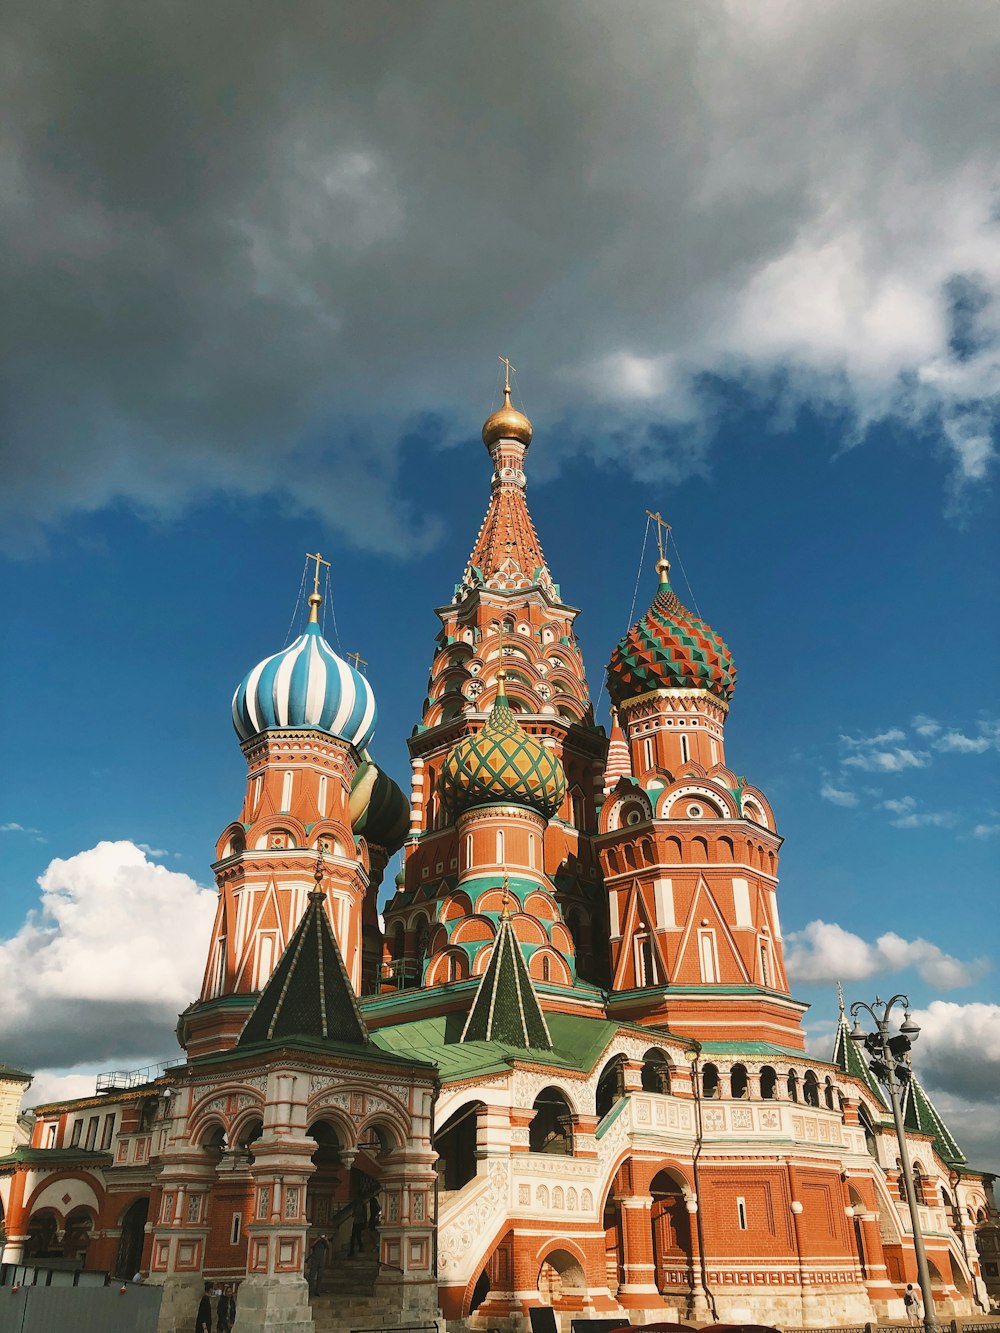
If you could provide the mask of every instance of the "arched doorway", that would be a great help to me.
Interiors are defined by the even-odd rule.
[[[147,1196],[133,1202],[122,1215],[119,1222],[120,1235],[114,1270],[115,1276],[128,1280],[141,1269],[146,1223],[148,1219],[149,1200]]]
[[[851,1209],[851,1216],[856,1252],[863,1279],[867,1281],[869,1277],[868,1265],[865,1252],[861,1222],[861,1217],[867,1210],[864,1202],[861,1196],[853,1186],[848,1186]]]
[[[582,1310],[587,1288],[586,1275],[578,1259],[566,1250],[556,1249],[549,1252],[542,1261],[538,1276],[538,1290],[543,1303],[569,1315]]]
[[[43,1209],[30,1216],[27,1229],[27,1239],[24,1249],[25,1260],[53,1257],[62,1257],[62,1248],[59,1233],[59,1219],[52,1209]]]
[[[681,1183],[666,1170],[660,1170],[650,1183],[650,1192],[652,1197],[651,1222],[656,1285],[662,1294],[682,1297],[685,1305],[694,1283],[690,1217]]]
[[[606,1198],[603,1215],[603,1225],[605,1233],[605,1263],[608,1287],[612,1295],[616,1294],[624,1278],[622,1263],[622,1233],[621,1210],[612,1188]]]
[[[434,1134],[433,1145],[438,1154],[437,1170],[441,1190],[454,1191],[460,1189],[476,1176],[478,1163],[476,1156],[479,1114],[485,1109],[483,1102],[477,1101],[459,1108]]]
[[[347,1174],[342,1165],[341,1152],[344,1146],[335,1124],[321,1118],[312,1124],[306,1133],[317,1143],[311,1158],[316,1169],[308,1181],[306,1189],[306,1213],[310,1226],[320,1232],[327,1228],[336,1214],[347,1202]]]

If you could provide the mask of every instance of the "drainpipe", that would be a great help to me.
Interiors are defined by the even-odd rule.
[[[698,1240],[700,1273],[702,1288],[708,1300],[714,1321],[719,1323],[719,1318],[714,1295],[708,1286],[702,1216],[700,1205],[700,1190],[699,1163],[703,1142],[703,1131],[699,1059],[702,1048],[700,1042],[694,1041],[692,1049],[685,1053],[691,1065],[693,1090],[695,1106],[695,1147],[692,1160],[693,1180],[697,1210],[695,1214],[696,1231]]]

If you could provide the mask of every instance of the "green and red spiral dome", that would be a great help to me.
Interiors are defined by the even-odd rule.
[[[663,689],[703,689],[727,704],[735,688],[736,670],[730,651],[720,636],[682,604],[673,591],[668,581],[669,563],[662,559],[657,566],[661,581],[657,594],[648,612],[629,631],[614,650],[608,668],[608,691],[616,707],[640,695]]]

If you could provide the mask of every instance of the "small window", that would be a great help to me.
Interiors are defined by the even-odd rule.
[[[549,956],[544,956],[542,960],[542,980],[548,983],[551,979],[551,964]]]
[[[235,1245],[239,1244],[241,1233],[241,1214],[237,1212],[232,1215],[230,1238],[231,1245]]]
[[[680,744],[681,758],[683,762],[688,762],[690,758],[689,743],[688,738],[685,734],[680,737]]]
[[[73,1124],[71,1138],[71,1146],[75,1147],[79,1146],[81,1140],[83,1125],[82,1119],[77,1119]]]
[[[103,1151],[110,1149],[114,1137],[115,1121],[115,1116],[113,1113],[105,1116],[101,1145]]]
[[[737,1209],[738,1225],[740,1230],[747,1230],[747,1217],[745,1199],[741,1197],[736,1198]]]
[[[45,1146],[48,1148],[56,1148],[57,1133],[58,1125],[54,1123],[47,1126],[47,1133]]]
[[[99,1117],[91,1117],[88,1122],[85,1146],[86,1150],[94,1150],[97,1137]]]
[[[643,741],[644,765],[646,770],[653,768],[653,742],[651,738],[648,738]]]

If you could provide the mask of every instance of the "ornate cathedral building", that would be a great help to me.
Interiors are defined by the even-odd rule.
[[[0,1159],[7,1264],[67,1259],[162,1286],[161,1333],[190,1328],[204,1280],[238,1283],[237,1333],[404,1326],[442,1316],[474,1328],[525,1329],[531,1307],[550,1305],[567,1333],[570,1319],[733,1321],[821,1327],[903,1317],[902,1291],[918,1277],[889,1098],[841,1021],[829,1060],[809,1054],[785,970],[777,888],[781,836],[766,794],[726,764],[725,727],[737,676],[726,642],[677,598],[662,545],[651,605],[610,654],[611,734],[597,724],[570,606],[549,569],[525,500],[531,423],[511,405],[510,388],[482,431],[492,466],[488,510],[451,600],[441,607],[426,696],[410,741],[412,788],[409,801],[373,759],[377,686],[336,654],[320,633],[320,556],[305,629],[291,645],[252,668],[235,693],[232,718],[247,762],[246,794],[216,846],[217,911],[200,995],[177,1022],[183,1060],[158,1075],[106,1079],[92,1098],[39,1107],[33,1141]],[[939,1317],[984,1313],[1000,1293],[992,1177],[971,1168],[914,1075],[906,1081],[903,1113]],[[312,1295],[304,1275],[317,1237],[328,1237],[323,1295]],[[402,848],[403,868],[379,917],[386,866]]]

